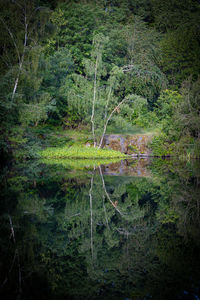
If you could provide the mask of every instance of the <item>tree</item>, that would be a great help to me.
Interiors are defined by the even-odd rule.
[[[115,112],[120,112],[120,107],[127,101],[132,99],[133,97],[129,95],[121,99],[116,96],[115,92],[119,87],[120,80],[123,75],[122,69],[114,65],[112,67],[111,71],[108,71],[102,58],[104,50],[104,45],[108,42],[108,38],[101,34],[99,34],[94,37],[93,49],[91,55],[91,59],[86,59],[84,60],[86,76],[74,74],[72,77],[74,83],[70,88],[67,86],[62,88],[63,96],[67,96],[69,109],[73,111],[77,111],[80,119],[86,123],[90,120],[94,146],[97,146],[97,136],[102,135],[98,147],[102,147],[104,136],[109,122]]]
[[[103,71],[102,64],[102,55],[104,44],[105,43],[107,39],[102,35],[98,35],[94,37],[93,46],[93,50],[91,56],[91,62],[90,60],[89,65],[88,67],[92,69],[94,73],[93,95],[92,108],[91,118],[92,130],[94,144],[94,148],[96,146],[95,127],[95,106],[97,90],[97,81],[98,77],[100,80]],[[90,64],[91,63],[95,64],[92,67]]]
[[[135,94],[139,95],[148,99],[150,106],[155,102],[156,98],[161,90],[166,86],[167,82],[165,75],[162,71],[160,67],[161,52],[159,47],[160,35],[153,29],[148,28],[145,23],[141,19],[140,17],[136,16],[132,20],[127,29],[127,41],[128,45],[127,54],[127,64],[123,66],[124,76],[124,80],[123,85],[126,94]]]
[[[184,81],[182,85],[181,92],[183,99],[183,100],[180,104],[178,109],[175,113],[175,116],[178,120],[178,124],[183,135],[184,134],[189,134],[193,137],[197,138],[199,141],[200,137],[200,76],[194,83],[191,78],[191,77]]]
[[[161,66],[169,81],[173,88],[181,88],[181,83],[191,75],[193,75],[196,81],[200,70],[199,57],[200,49],[199,42],[200,38],[199,33],[199,26],[200,24],[199,19],[200,5],[198,1],[188,0],[184,1],[178,0],[169,1],[151,0],[155,27],[164,34],[160,44],[161,48]]]
[[[12,152],[16,145],[21,145],[25,143],[24,134],[26,126],[19,127],[22,120],[23,125],[31,122],[31,117],[36,125],[40,119],[45,119],[46,115],[47,107],[51,100],[47,94],[38,95],[38,86],[41,80],[41,73],[37,79],[38,71],[38,63],[40,59],[42,48],[39,44],[44,40],[45,26],[48,21],[48,10],[41,6],[37,6],[34,0],[28,1],[18,0],[16,1],[1,1],[0,23],[4,29],[1,38],[2,41],[1,46],[1,61],[0,66],[2,70],[1,76],[0,103],[0,113],[2,117],[1,121],[1,147],[4,153]],[[32,89],[29,90],[30,94],[27,91],[32,84]],[[32,107],[30,107],[30,103],[33,99]],[[27,88],[25,83],[28,83]],[[29,82],[33,80],[31,84]]]
[[[11,100],[14,101],[15,95],[18,87],[20,76],[22,72],[23,67],[26,53],[29,45],[29,49],[37,43],[37,36],[35,32],[38,28],[37,18],[36,15],[42,8],[38,6],[35,6],[34,0],[28,2],[19,0],[18,0],[13,3],[12,13],[16,14],[17,11],[17,16],[21,22],[18,21],[17,24],[18,26],[15,25],[12,19],[13,15],[9,14],[7,15],[8,21],[6,20],[4,16],[0,16],[0,20],[8,35],[10,40],[10,44],[13,44],[15,51],[15,56],[17,61],[17,65],[13,89],[12,88]],[[8,51],[4,48],[4,52]],[[17,33],[20,32],[20,34]]]

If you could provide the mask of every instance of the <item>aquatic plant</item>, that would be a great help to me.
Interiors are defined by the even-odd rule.
[[[52,148],[47,148],[44,150],[39,152],[40,157],[49,159],[52,158],[72,158],[76,159],[78,158],[85,159],[89,159],[116,158],[124,158],[127,156],[126,155],[118,151],[116,151],[108,149],[100,149],[92,147],[78,146],[70,146],[72,147]]]

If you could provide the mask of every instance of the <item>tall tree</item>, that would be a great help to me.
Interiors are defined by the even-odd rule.
[[[161,89],[166,86],[167,81],[165,75],[160,68],[161,52],[159,44],[161,37],[154,29],[148,28],[144,21],[139,17],[135,16],[131,21],[127,29],[127,41],[128,45],[127,50],[127,65],[123,66],[124,75],[124,86],[126,94],[133,93],[147,98],[150,104],[154,102]]]
[[[200,56],[200,38],[199,29],[200,23],[199,19],[200,9],[200,5],[199,1],[188,0],[184,1],[178,0],[163,1],[157,0],[151,0],[155,28],[164,33],[161,43],[162,57],[161,62],[161,66],[164,72],[167,76],[171,85],[176,88],[181,86],[182,81],[186,79],[192,74],[196,80],[200,71],[199,54]]]
[[[16,65],[11,65],[17,69],[14,76],[14,83],[11,94],[11,100],[14,101],[19,82],[20,76],[21,75],[27,50],[34,46],[37,42],[38,38],[37,30],[43,30],[42,26],[38,27],[40,17],[40,22],[42,25],[42,19],[40,14],[41,8],[40,6],[36,6],[34,0],[29,1],[17,0],[18,1],[10,2],[9,4],[11,11],[5,15],[3,10],[1,17],[0,15],[0,20],[8,35],[4,38],[9,40],[8,45],[12,45],[14,49],[15,53],[14,58],[15,56],[14,64],[16,61]],[[3,49],[3,56],[6,60],[8,50],[5,42]],[[16,18],[17,22],[15,23]]]

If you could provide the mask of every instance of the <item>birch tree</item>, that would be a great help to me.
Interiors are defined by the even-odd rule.
[[[94,71],[93,77],[94,75],[93,91],[92,110],[91,117],[91,121],[92,133],[93,137],[94,147],[96,146],[95,125],[95,106],[97,94],[98,82],[97,80],[100,79],[101,76],[103,72],[102,63],[102,54],[105,43],[108,39],[106,38],[101,34],[94,36],[93,45],[93,50],[91,56],[91,64],[90,69],[92,66],[93,73]]]
[[[7,37],[10,41],[9,44],[13,46],[14,52],[16,57],[17,67],[17,71],[14,80],[14,84],[12,88],[11,97],[12,102],[14,102],[15,97],[19,83],[20,78],[23,68],[25,60],[26,52],[37,44],[37,37],[39,29],[37,20],[39,16],[38,12],[46,9],[39,6],[35,7],[33,0],[27,1],[17,0],[19,1],[15,1],[10,5],[13,5],[12,9],[13,11],[5,16],[2,13],[0,16],[0,22],[2,26],[7,33]],[[16,25],[12,19],[14,14],[18,15],[17,16],[17,23]],[[6,61],[6,65],[10,66],[9,65]],[[40,25],[40,31],[41,29],[41,23]]]
[[[103,144],[103,140],[107,129],[108,124],[112,117],[114,113],[120,111],[120,107],[129,97],[124,98],[119,102],[114,95],[115,90],[119,84],[120,78],[123,74],[123,70],[118,67],[113,65],[113,67],[108,74],[102,58],[103,54],[104,48],[109,39],[100,33],[94,37],[93,44],[93,49],[90,60],[85,60],[87,74],[93,77],[93,89],[92,108],[90,122],[91,120],[91,125],[94,147],[96,147],[97,143],[95,131],[95,123],[100,122],[99,115],[101,116],[101,120],[103,120],[103,125],[101,129],[101,136],[98,148],[101,148]],[[107,76],[108,78],[106,84],[103,84],[102,76]],[[101,111],[96,108],[100,107]]]
[[[67,92],[62,95],[68,97],[68,105],[70,110],[78,112],[81,120],[86,123],[89,121],[91,125],[91,129],[94,148],[98,144],[98,148],[102,147],[105,134],[109,123],[115,113],[119,113],[122,105],[130,99],[130,94],[122,98],[116,96],[115,93],[120,86],[120,81],[124,73],[123,69],[113,64],[109,71],[103,60],[104,48],[109,39],[101,34],[99,34],[94,37],[93,44],[93,49],[91,55],[91,59],[85,59],[84,62],[86,76],[76,74],[72,76],[74,83],[69,90],[67,86],[62,90]],[[97,142],[97,136],[99,140],[99,144]]]

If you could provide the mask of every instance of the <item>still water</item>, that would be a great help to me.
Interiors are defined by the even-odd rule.
[[[0,224],[0,291],[1,299],[110,299],[200,299],[200,166],[198,161],[182,162],[169,160],[155,159],[153,160],[134,160],[102,165],[93,161],[58,161],[44,162],[34,161],[25,165],[19,165],[4,171],[1,179]]]

